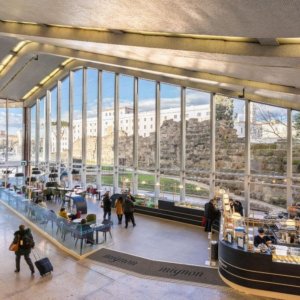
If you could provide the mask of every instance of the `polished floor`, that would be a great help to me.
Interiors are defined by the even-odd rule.
[[[123,227],[125,220],[122,221],[122,225],[118,225],[117,217],[112,210],[112,219],[114,223],[113,232],[113,241],[108,237],[107,248],[118,251],[125,252],[132,255],[141,256],[149,259],[167,261],[186,264],[203,265],[208,258],[208,244],[207,235],[202,228],[195,226],[176,222],[139,214],[135,214],[135,219],[137,226],[135,227],[130,223],[127,229]],[[98,219],[102,220],[103,213],[98,202],[94,199],[88,199],[88,212],[92,212],[96,213]]]
[[[16,215],[0,204],[0,242],[1,254],[0,261],[1,265],[0,272],[0,299],[42,299],[108,299],[220,299],[263,299],[239,293],[231,289],[231,288],[199,284],[193,285],[180,282],[168,282],[160,280],[140,277],[135,274],[130,274],[118,269],[111,269],[94,261],[87,259],[77,261],[58,249],[36,232],[33,231],[36,242],[36,246],[37,250],[41,256],[48,256],[51,260],[54,266],[54,271],[52,275],[42,279],[37,273],[32,278],[28,267],[22,258],[20,274],[15,274],[14,256],[13,252],[8,251],[8,247],[11,242],[13,237],[13,233],[17,228],[21,221]],[[127,244],[137,241],[142,234],[137,231],[139,230],[147,232],[147,227],[151,225],[150,217],[147,223],[143,223],[144,220],[137,218],[138,225],[135,229],[128,228],[125,235],[134,237],[130,240],[127,239]],[[118,248],[118,234],[114,234],[115,247]],[[155,247],[160,248],[159,237],[158,235],[155,240]],[[124,229],[120,228],[120,237]],[[167,238],[163,235],[160,240]],[[156,218],[155,222],[161,223]],[[148,238],[154,237],[145,235]],[[162,255],[162,259],[166,256]]]

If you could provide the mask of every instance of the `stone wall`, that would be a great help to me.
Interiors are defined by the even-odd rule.
[[[186,121],[186,166],[187,174],[192,173],[195,176],[186,178],[196,182],[201,182],[201,176],[199,170],[210,171],[210,156],[211,152],[210,141],[210,120],[200,122],[196,119],[191,119]],[[219,172],[225,171],[235,173],[243,173],[245,166],[245,138],[239,138],[235,130],[227,120],[220,120],[216,122],[216,171]],[[285,141],[279,141],[275,144],[251,144],[251,160],[252,174],[283,175],[286,171],[286,145]],[[165,120],[161,126],[160,163],[162,173],[170,175],[178,175],[180,168],[181,135],[180,130],[181,123],[173,120]],[[149,137],[138,137],[138,157],[139,169],[154,170],[155,166],[155,134],[151,133]],[[251,198],[280,205],[286,200],[286,189],[269,186],[264,186],[253,183],[251,193]],[[132,166],[133,162],[133,136],[128,136],[123,131],[119,138],[119,162],[121,166]],[[113,135],[104,137],[102,151],[103,158],[102,163],[107,164],[113,163]],[[238,179],[244,180],[233,175],[232,177],[227,176],[218,176],[218,179],[228,179],[233,183],[227,182],[224,186],[237,195],[243,196],[243,184],[238,184],[234,182]],[[300,172],[300,157],[295,156],[293,163],[293,172]],[[96,138],[94,139],[89,139],[88,151],[92,151],[95,156],[95,148]],[[74,145],[74,157],[80,156],[78,144],[82,141],[77,141]],[[294,146],[294,152],[300,154],[300,145]]]

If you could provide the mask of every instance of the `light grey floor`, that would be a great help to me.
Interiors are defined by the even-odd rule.
[[[238,293],[229,288],[210,286],[193,285],[155,280],[134,276],[119,270],[112,270],[93,261],[86,259],[79,261],[74,260],[45,240],[38,233],[33,232],[36,242],[36,247],[43,256],[48,256],[54,265],[54,271],[53,275],[42,279],[37,273],[34,277],[31,277],[29,269],[23,259],[21,263],[21,272],[15,275],[14,253],[7,250],[14,233],[21,221],[11,212],[0,204],[0,261],[1,265],[0,272],[0,299],[13,299],[17,300],[36,299],[44,300],[57,299],[119,299],[208,299],[263,299],[247,295]]]
[[[157,218],[140,214],[135,214],[137,227],[133,227],[131,223],[126,230],[124,227],[124,216],[123,218],[122,225],[118,225],[117,217],[113,209],[112,214],[112,218],[114,225],[112,231],[113,239],[107,234],[107,242],[103,246],[110,249],[150,259],[166,261],[187,264],[200,265],[204,265],[209,256],[208,249],[208,242],[207,235],[201,227]],[[92,198],[87,198],[88,206],[88,213],[95,213],[99,222],[103,220],[103,212],[101,207],[99,207],[99,202]],[[96,249],[96,246],[92,247],[88,245],[84,245],[84,253]],[[48,205],[48,207],[58,212],[60,205]],[[74,247],[74,240],[71,238],[70,247]]]
[[[79,261],[74,260],[51,244],[36,232],[33,231],[36,243],[36,247],[43,256],[48,256],[54,265],[54,271],[52,276],[42,278],[37,274],[31,278],[29,269],[23,259],[21,261],[21,271],[18,275],[14,273],[15,265],[13,252],[8,251],[8,247],[12,240],[14,232],[21,222],[13,213],[0,204],[0,248],[1,252],[0,261],[1,266],[0,271],[0,299],[24,300],[29,299],[49,300],[72,299],[91,299],[95,300],[108,299],[170,299],[174,300],[181,299],[208,299],[212,300],[217,299],[231,300],[246,299],[263,299],[239,293],[229,288],[225,287],[198,285],[192,285],[180,283],[168,282],[143,278],[128,274],[120,270],[112,270],[93,261],[86,259]],[[142,225],[139,222],[138,226],[142,229]],[[147,227],[142,230],[146,231]],[[113,237],[116,239],[117,235]]]
[[[207,233],[205,233],[203,228],[196,226],[162,219],[136,213],[135,218],[137,226],[135,228],[129,223],[128,229],[124,228],[124,216],[123,218],[122,225],[118,225],[117,217],[112,210],[112,219],[114,222],[113,235],[113,239],[107,247],[114,250],[155,260],[160,260],[187,264],[204,265],[209,256],[208,249],[208,244]],[[89,210],[95,211],[100,220],[102,217],[102,210],[94,199],[89,199],[88,204]]]

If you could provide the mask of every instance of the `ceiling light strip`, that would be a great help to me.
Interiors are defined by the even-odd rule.
[[[66,29],[73,29],[93,31],[104,32],[109,32],[118,34],[118,35],[127,33],[132,34],[137,34],[149,36],[160,36],[190,38],[200,39],[219,40],[227,41],[253,43],[257,43],[257,39],[253,38],[244,37],[230,36],[221,36],[207,35],[189,34],[185,33],[167,32],[159,32],[145,31],[139,30],[141,31],[136,31],[128,29],[112,28],[96,28],[80,26],[65,25],[59,24],[43,24],[31,22],[21,22],[10,20],[0,20],[0,22],[7,23],[11,23],[23,25],[33,25],[43,26]]]
[[[74,60],[73,58],[68,58],[63,62],[55,69],[48,75],[41,80],[38,85],[35,86],[22,97],[22,100],[25,100],[34,94],[37,90],[41,88],[52,78],[59,72],[64,69],[65,66]]]
[[[27,40],[26,40],[18,43],[10,52],[6,57],[4,57],[0,63],[0,75],[5,68],[10,62],[18,53],[23,47],[29,43],[31,42]]]

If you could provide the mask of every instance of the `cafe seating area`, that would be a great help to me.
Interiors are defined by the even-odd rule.
[[[112,239],[112,233],[111,231],[113,223],[108,220],[97,219],[96,214],[88,212],[85,190],[78,188],[70,190],[56,186],[52,186],[42,190],[36,187],[26,185],[25,189],[3,188],[0,189],[0,199],[42,230],[49,236],[57,241],[63,246],[77,255],[82,255],[90,252],[98,248],[104,243],[109,243]],[[68,219],[59,216],[60,207],[64,207],[68,214]],[[80,224],[84,218],[87,222],[84,224]],[[40,201],[42,201],[46,207],[40,205]],[[110,239],[107,239],[107,233],[109,233]],[[78,203],[85,203],[81,207]],[[80,207],[85,210],[79,211]]]

